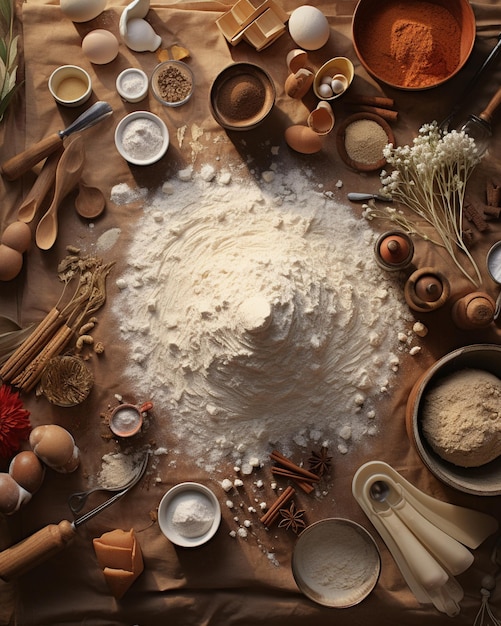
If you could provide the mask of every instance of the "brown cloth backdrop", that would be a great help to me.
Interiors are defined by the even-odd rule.
[[[369,624],[373,626],[472,625],[480,603],[481,578],[495,570],[489,558],[497,537],[491,537],[476,551],[474,565],[458,579],[465,591],[461,614],[452,621],[432,607],[418,604],[406,585],[389,552],[351,494],[351,482],[357,467],[370,460],[384,460],[420,489],[437,498],[490,513],[500,519],[501,498],[470,496],[443,485],[428,472],[405,435],[404,418],[406,400],[413,383],[429,365],[452,349],[472,342],[500,342],[498,325],[483,332],[457,331],[451,322],[448,308],[423,320],[430,330],[420,357],[405,357],[390,399],[378,409],[380,434],[343,457],[337,455],[324,499],[298,496],[310,522],[333,516],[349,518],[363,525],[375,538],[382,552],[382,573],[374,592],[358,606],[346,610],[320,607],[299,593],[289,566],[294,537],[290,533],[266,530],[257,524],[247,540],[232,539],[233,514],[224,504],[225,496],[216,483],[226,476],[224,467],[210,476],[195,467],[183,453],[189,442],[174,442],[163,424],[161,407],[154,413],[147,440],[169,448],[169,454],[156,458],[156,467],[131,494],[80,529],[75,544],[12,584],[0,583],[0,623],[22,626],[88,625],[97,626],[154,626],[162,624],[181,626],[305,626]],[[115,78],[122,69],[132,65],[150,72],[158,61],[154,53],[134,53],[121,44],[119,58],[106,66],[93,66],[81,55],[80,39],[93,28],[107,28],[118,35],[118,20],[126,1],[110,0],[105,12],[90,23],[74,24],[62,17],[57,1],[30,0],[17,6],[23,45],[21,68],[25,80],[20,95],[1,125],[1,161],[50,133],[62,129],[78,112],[56,107],[47,90],[47,80],[54,67],[69,62],[84,66],[93,78],[93,99],[112,103],[114,117],[87,131],[85,180],[102,188],[109,199],[111,188],[120,181],[154,189],[186,165],[197,167],[211,158],[234,158],[238,154],[258,172],[269,168],[271,144],[288,154],[282,135],[288,124],[305,122],[308,109],[284,95],[287,52],[295,46],[287,33],[269,48],[258,54],[245,43],[229,48],[214,22],[230,5],[213,2],[152,2],[148,18],[167,46],[178,43],[191,50],[190,64],[197,80],[193,100],[179,109],[165,110],[153,99],[134,105],[124,104],[115,92]],[[97,383],[85,404],[71,409],[60,409],[31,394],[24,399],[34,425],[53,422],[69,428],[81,449],[82,467],[73,475],[48,474],[40,491],[19,513],[0,522],[0,546],[5,547],[43,526],[68,518],[67,496],[87,485],[86,477],[99,469],[102,455],[117,448],[115,442],[103,440],[101,412],[116,402],[115,393],[135,402],[120,366],[127,358],[127,348],[114,333],[115,322],[107,306],[100,313],[96,337],[106,342],[105,358],[91,360]],[[357,70],[352,92],[393,97],[400,117],[393,127],[398,144],[409,143],[423,122],[444,118],[467,80],[496,43],[501,27],[501,5],[496,0],[472,4],[477,18],[477,41],[470,61],[459,75],[442,87],[422,92],[404,92],[385,88],[370,78],[358,62],[351,43],[350,29],[355,0],[314,2],[328,17],[332,32],[326,47],[309,55],[316,65],[337,54],[351,57]],[[123,267],[126,247],[141,213],[141,205],[116,206],[111,202],[92,228],[76,216],[68,197],[55,247],[46,253],[31,247],[20,275],[9,283],[0,283],[0,313],[25,324],[39,321],[61,293],[55,270],[69,243],[89,251],[100,234],[113,227],[121,227],[120,246],[112,251],[118,274]],[[244,60],[260,64],[270,72],[277,86],[277,102],[271,119],[257,130],[244,136],[226,134],[211,118],[208,106],[209,87],[216,74],[230,62]],[[199,481],[213,488],[222,502],[223,521],[217,535],[207,545],[193,550],[177,549],[165,539],[151,516],[167,488],[184,480]],[[114,126],[125,113],[147,107],[166,121],[173,140],[167,155],[159,164],[145,169],[129,167],[117,154],[113,142]],[[92,539],[113,528],[135,528],[144,554],[145,571],[120,603],[111,598],[92,551]],[[311,157],[292,155],[298,166],[312,168],[314,176],[342,202],[349,191],[378,191],[379,175],[353,173],[338,159],[334,135],[328,137],[321,153]],[[472,197],[484,202],[486,181],[501,178],[501,118],[497,117],[489,155],[476,171],[469,188]],[[18,204],[34,180],[32,172],[14,183],[0,181],[0,230],[15,219]],[[446,257],[430,246],[417,241],[416,265],[438,265],[450,276],[457,294],[466,288]],[[501,82],[501,61],[494,66],[465,104],[465,112],[480,111]],[[491,244],[500,238],[501,224],[491,221],[489,231],[477,237],[472,250],[480,263]],[[501,585],[490,598],[495,613],[501,619]],[[350,111],[340,99],[334,106],[338,124]],[[176,140],[176,131],[184,125],[188,129],[181,147]],[[484,289],[496,298],[497,288],[486,276]],[[289,12],[301,4],[296,0],[284,0],[281,5]],[[117,287],[111,280],[108,297],[112,299]],[[273,552],[278,564],[271,562],[265,552]],[[269,466],[260,471],[269,480]]]

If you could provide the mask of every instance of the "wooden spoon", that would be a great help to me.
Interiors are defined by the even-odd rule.
[[[80,136],[76,136],[72,141],[68,143],[58,164],[56,171],[55,190],[53,199],[51,205],[41,219],[37,227],[35,238],[37,246],[43,250],[47,250],[51,248],[57,238],[58,228],[57,212],[61,201],[76,185],[80,177],[84,166],[85,156],[83,140]]]
[[[93,219],[99,216],[104,211],[106,204],[106,200],[102,191],[96,187],[88,185],[83,181],[80,181],[79,186],[79,192],[75,201],[75,207],[78,214],[82,217],[88,219]]]
[[[27,223],[31,222],[35,216],[38,209],[54,183],[57,165],[64,149],[62,145],[57,151],[48,156],[38,176],[29,192],[18,209],[17,220]]]

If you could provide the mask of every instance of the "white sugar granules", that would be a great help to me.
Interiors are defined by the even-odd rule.
[[[266,460],[272,444],[285,449],[292,442],[309,445],[310,435],[347,450],[376,428],[374,417],[368,418],[376,398],[389,389],[397,360],[392,351],[401,350],[396,333],[405,330],[410,316],[399,287],[375,265],[372,253],[375,235],[365,220],[356,218],[348,207],[335,201],[331,194],[322,194],[303,172],[290,170],[266,184],[232,180],[231,184],[220,186],[217,176],[209,182],[194,170],[189,179],[171,178],[168,197],[160,190],[148,199],[127,256],[128,266],[120,278],[121,290],[114,303],[122,337],[130,347],[129,379],[166,414],[166,434],[172,430],[183,441],[190,442],[185,452],[209,469],[227,455],[247,467],[250,459]]]

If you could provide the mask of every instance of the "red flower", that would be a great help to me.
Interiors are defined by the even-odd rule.
[[[19,449],[21,442],[27,439],[31,429],[31,425],[29,419],[30,414],[28,410],[24,409],[18,393],[7,385],[3,384],[0,388],[0,459],[9,461]]]

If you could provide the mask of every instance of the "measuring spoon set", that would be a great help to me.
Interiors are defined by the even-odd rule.
[[[464,592],[455,577],[468,569],[474,560],[471,550],[477,547],[498,528],[498,521],[489,515],[463,507],[440,501],[422,492],[406,480],[388,464],[378,461],[371,461],[359,468],[352,481],[352,491],[355,498],[386,544],[406,582],[418,601],[423,604],[433,604],[436,609],[452,617],[460,613],[460,605]]]

